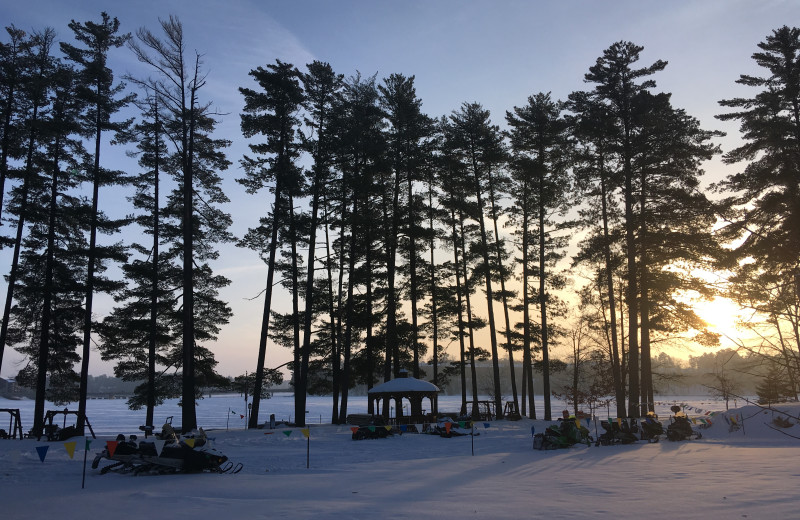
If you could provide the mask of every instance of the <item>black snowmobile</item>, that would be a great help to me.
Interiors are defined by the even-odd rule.
[[[606,446],[620,444],[630,444],[638,441],[639,439],[636,434],[638,428],[633,418],[629,424],[628,419],[610,420],[601,420],[601,427],[606,431],[599,435],[595,445],[601,445]]]
[[[697,430],[694,429],[686,414],[682,411],[678,411],[671,419],[671,423],[668,425],[667,432],[667,438],[671,441],[680,441],[692,439],[698,439],[702,438],[702,434]]]
[[[102,459],[108,459],[113,463],[100,469],[101,475],[111,471],[137,474],[165,474],[182,472],[189,473],[197,472],[238,473],[242,468],[242,463],[232,464],[226,456],[209,446],[204,432],[200,430],[192,436],[179,440],[171,428],[165,428],[160,437],[165,442],[159,454],[155,442],[142,441],[137,443],[136,435],[132,435],[126,440],[123,435],[118,435],[116,447],[111,453],[108,446],[95,456],[92,465],[92,469],[97,469]]]
[[[647,416],[640,421],[641,435],[642,440],[646,440],[651,443],[659,442],[660,436],[665,433],[662,423],[658,419],[657,415],[652,411],[647,413]]]

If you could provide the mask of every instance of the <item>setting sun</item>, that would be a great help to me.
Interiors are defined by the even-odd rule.
[[[720,297],[716,297],[711,300],[696,300],[691,303],[695,311],[703,320],[707,322],[709,330],[721,335],[720,341],[723,346],[727,344],[736,342],[742,334],[742,330],[738,325],[742,317],[742,309],[734,302],[728,298]]]

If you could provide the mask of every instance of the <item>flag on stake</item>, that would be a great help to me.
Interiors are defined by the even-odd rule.
[[[387,431],[391,431],[391,428],[393,428],[389,425],[385,425],[384,427]]]
[[[483,423],[485,428],[488,429],[490,427],[490,423],[486,422],[484,423]]]
[[[71,460],[72,459],[73,459],[77,444],[76,440],[70,442],[66,442],[65,441],[64,446]]]
[[[580,431],[581,426],[580,422],[578,418],[576,418],[575,421],[576,426]]]
[[[452,426],[452,423],[448,422],[445,423],[446,433],[449,434]]]
[[[113,456],[118,445],[118,441],[107,441],[107,449],[110,457],[114,457]]]
[[[355,434],[358,430],[359,428],[356,426],[354,426],[350,428],[352,433]]]
[[[36,447],[36,450],[41,461],[43,463],[45,459],[47,451],[49,447],[48,445],[43,445],[45,446],[40,446]]]
[[[310,429],[308,428],[306,428],[301,430],[302,434],[303,434],[304,438],[309,439],[310,437]]]
[[[290,430],[286,430],[282,432],[288,437],[291,435],[292,431]]]
[[[185,444],[187,444],[190,448],[194,448],[195,443],[195,439],[193,438],[186,438],[188,439],[184,439]]]
[[[422,433],[423,431],[423,424],[416,424],[415,426],[417,430],[418,433]]]
[[[589,428],[591,423],[590,421],[590,417],[586,417],[585,422],[586,420],[587,428]]]
[[[466,426],[466,425],[465,421],[459,421],[459,423],[458,423],[460,428],[465,428]]]
[[[400,425],[400,431],[402,432],[406,432],[407,430],[407,425]]]
[[[90,447],[91,441],[91,439],[90,438],[86,438],[85,441],[85,451],[88,451]]]
[[[375,426],[368,426],[369,431],[374,433],[376,429]]]
[[[153,441],[157,452],[157,455],[160,456],[166,441],[162,439],[156,439]]]
[[[231,414],[236,415],[238,414],[234,411],[232,410],[231,410]]]
[[[535,436],[535,426],[531,426],[531,433],[532,437]]]

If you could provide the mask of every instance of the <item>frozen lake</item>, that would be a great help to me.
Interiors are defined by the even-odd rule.
[[[127,408],[125,399],[90,399],[87,403],[87,417],[96,435],[141,433],[138,428],[144,423],[145,409],[133,411]],[[207,430],[245,429],[247,404],[240,394],[217,394],[197,401],[197,425]],[[670,416],[669,407],[674,404],[687,405],[689,415],[703,415],[706,411],[724,411],[724,403],[707,396],[659,396],[656,403],[656,413],[663,418]],[[294,397],[292,393],[274,393],[272,398],[261,401],[260,423],[268,422],[270,414],[275,414],[277,421],[294,422]],[[330,396],[310,396],[307,401],[306,424],[327,424],[331,423],[332,400]],[[34,406],[34,400],[10,400],[0,398],[0,408],[19,409],[24,433],[31,429]],[[177,399],[172,399],[155,408],[154,421],[157,430],[169,416],[174,416],[175,424],[180,424],[180,410]],[[460,395],[440,395],[439,400],[439,412],[458,411],[461,401]],[[367,413],[367,396],[349,396],[348,414]],[[566,407],[563,402],[553,399],[551,403],[554,420]],[[46,410],[78,410],[77,402],[62,407],[47,403]],[[10,431],[9,415],[4,413],[0,415],[0,428]],[[537,417],[541,419],[543,414],[543,400],[539,395],[536,399]],[[606,417],[608,412],[604,409],[595,413],[599,417]],[[74,424],[74,415],[67,420],[67,425]],[[490,399],[484,395],[480,399]],[[424,400],[423,407],[428,403]]]

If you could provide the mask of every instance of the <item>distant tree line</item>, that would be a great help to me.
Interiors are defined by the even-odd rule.
[[[654,352],[677,337],[712,347],[720,342],[680,294],[725,295],[753,311],[754,320],[745,324],[761,339],[740,346],[770,362],[796,393],[800,379],[800,265],[800,29],[785,27],[772,31],[753,56],[766,76],[742,76],[738,82],[753,89],[754,97],[723,100],[722,120],[740,121],[744,144],[722,156],[741,170],[713,187],[720,195],[713,200],[702,190],[703,163],[721,152],[711,132],[657,88],[654,78],[668,63],[639,64],[642,47],[622,40],[609,46],[583,76],[587,89],[558,100],[539,92],[506,112],[503,131],[480,103],[467,102],[438,119],[424,114],[413,76],[344,76],[318,60],[301,69],[280,60],[251,69],[252,83],[238,88],[246,103],[239,120],[250,152],[239,160],[242,176],[236,180],[264,203],[259,225],[234,238],[221,181],[230,164],[225,151],[230,142],[214,136],[219,119],[206,95],[206,72],[199,54],[187,52],[181,23],[175,16],[161,21],[158,34],[142,27],[133,35],[119,33],[119,21],[102,12],[99,22],[69,23],[75,42],[56,42],[52,28],[27,33],[11,25],[0,47],[0,171],[2,246],[13,250],[0,338],[0,355],[8,344],[26,357],[17,381],[36,390],[35,431],[41,431],[45,399],[84,404],[92,343],[123,380],[139,382],[132,405],[147,408],[146,423],[152,424],[154,406],[171,396],[182,399],[182,428],[196,428],[194,401],[203,388],[222,384],[209,346],[232,315],[218,291],[231,282],[211,270],[222,242],[256,250],[267,266],[260,340],[254,358],[251,428],[258,424],[260,396],[282,377],[277,367],[268,368],[267,340],[290,350],[297,420],[302,424],[307,393],[331,395],[333,422],[346,420],[349,389],[395,378],[404,370],[437,384],[452,376],[460,382],[463,414],[478,400],[477,359],[491,362],[491,392],[497,410],[502,410],[501,379],[509,379],[512,399],[525,416],[535,417],[533,373],[542,374],[545,419],[551,419],[551,372],[564,364],[552,356],[556,345],[571,350],[577,388],[581,365],[594,367],[601,385],[592,390],[614,401],[618,417],[644,415],[654,404]],[[112,185],[130,190],[131,216],[114,220],[104,213],[103,191]],[[151,72],[116,81],[107,57],[126,48]],[[109,144],[124,145],[138,160],[138,171],[111,170],[101,153]],[[93,315],[93,296],[110,293],[118,304],[100,320]],[[116,237],[128,225],[137,230],[135,241],[101,245],[97,233]],[[281,313],[272,305],[276,288],[290,295],[291,309]],[[723,287],[709,285],[701,271],[727,273]],[[108,275],[116,264],[123,278]],[[428,360],[431,374],[419,369]]]

